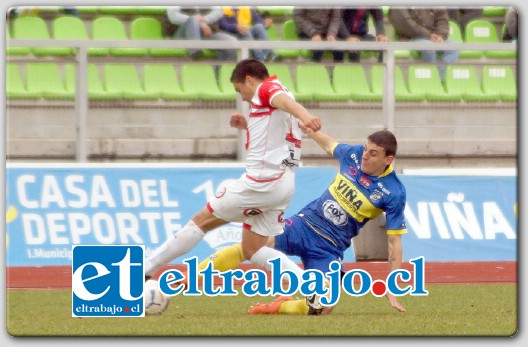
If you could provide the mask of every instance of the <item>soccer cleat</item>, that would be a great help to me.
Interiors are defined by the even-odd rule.
[[[321,305],[319,296],[315,294],[306,297],[306,303],[308,306],[308,315],[320,315],[323,309],[323,306]]]
[[[260,303],[250,307],[248,311],[248,314],[277,314],[279,310],[282,303],[293,299],[291,296],[281,296],[278,298],[270,304]]]
[[[319,315],[321,314],[324,307],[320,302],[321,298],[324,295],[320,295],[315,293],[311,295],[306,297],[306,304],[308,305],[309,309],[307,314],[310,315]],[[327,290],[330,286],[330,282],[326,279],[324,285]]]

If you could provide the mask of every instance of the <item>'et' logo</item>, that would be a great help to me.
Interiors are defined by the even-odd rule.
[[[72,317],[144,317],[143,285],[144,281],[144,245],[127,246],[121,245],[97,246],[83,246],[77,245],[72,247]]]

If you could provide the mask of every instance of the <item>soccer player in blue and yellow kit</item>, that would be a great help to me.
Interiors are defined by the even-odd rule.
[[[295,215],[286,219],[283,233],[270,239],[268,245],[288,255],[299,256],[305,269],[317,269],[325,273],[329,272],[329,264],[333,261],[342,261],[343,252],[351,246],[351,240],[367,222],[385,212],[388,238],[388,256],[389,272],[400,269],[402,261],[402,248],[401,235],[407,232],[404,217],[406,198],[405,188],[398,178],[392,166],[397,150],[397,140],[391,132],[383,130],[375,132],[368,136],[366,145],[351,145],[340,143],[322,131],[306,133],[340,163],[339,171],[333,181],[320,197],[309,203]],[[274,313],[295,314],[329,314],[334,307],[325,307],[321,310],[312,310],[304,300],[294,300],[288,296],[282,296],[270,304],[258,304],[248,309],[250,314]],[[202,262],[198,269],[204,269],[209,262],[213,262],[214,269],[223,271],[233,268],[245,260],[239,244],[222,249]],[[393,295],[387,292],[386,297],[391,306],[401,312],[406,311]]]

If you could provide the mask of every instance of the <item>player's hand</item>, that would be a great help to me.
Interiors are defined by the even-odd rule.
[[[235,128],[242,129],[246,129],[247,127],[247,121],[245,117],[242,115],[237,113],[232,115],[231,114],[230,122],[230,126]]]
[[[305,119],[301,122],[299,122],[301,129],[302,130],[306,133],[311,132],[316,132],[320,130],[321,128],[321,122],[319,117],[316,117],[312,116],[311,118]]]
[[[395,309],[400,312],[404,312],[406,311],[404,307],[397,301],[396,297],[389,293],[386,293],[386,297],[389,302],[390,305]]]

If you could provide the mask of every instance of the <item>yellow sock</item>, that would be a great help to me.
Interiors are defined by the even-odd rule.
[[[301,315],[307,315],[309,309],[305,299],[300,299],[298,300],[294,300],[284,301],[281,305],[279,309],[278,313],[282,314]]]
[[[243,255],[242,248],[241,244],[236,244],[224,248],[208,257],[208,258],[202,261],[198,266],[198,271],[204,270],[211,261],[214,269],[221,272],[233,269],[245,260]]]

